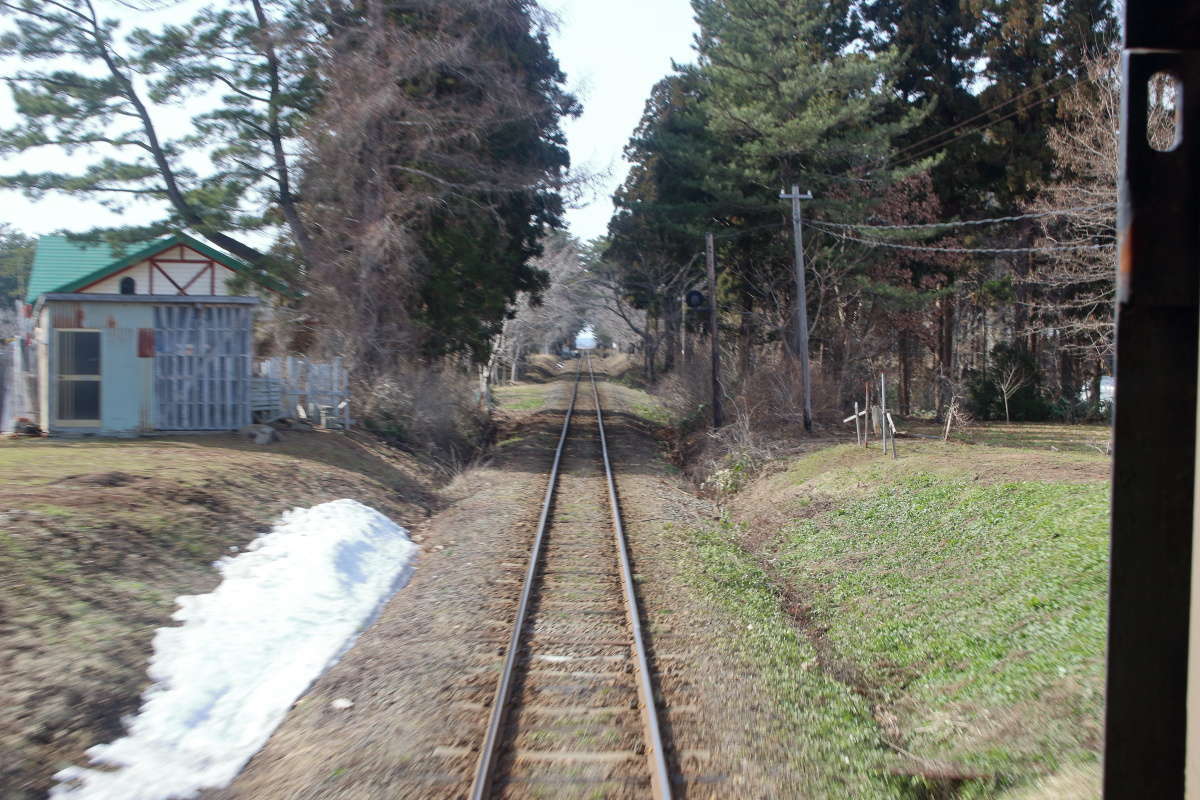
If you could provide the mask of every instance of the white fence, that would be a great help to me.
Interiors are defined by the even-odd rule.
[[[0,345],[0,433],[9,434],[17,430],[19,421],[37,421],[36,401],[36,370],[34,362],[34,345],[29,337],[19,335]]]
[[[349,428],[352,422],[350,415],[348,374],[340,357],[327,362],[314,362],[300,357],[277,357],[256,360],[251,381],[251,408],[257,418],[264,421],[286,417],[295,417],[326,427]]]

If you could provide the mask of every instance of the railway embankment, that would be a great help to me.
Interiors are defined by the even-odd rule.
[[[690,530],[700,560],[691,577],[710,599],[743,621],[744,635],[735,644],[765,675],[786,727],[798,731],[794,758],[810,764],[810,796],[834,796],[839,780],[858,781],[857,797],[1099,797],[1098,766],[1103,734],[1103,675],[1107,599],[1109,460],[1098,453],[1054,451],[1046,447],[995,447],[902,440],[899,459],[836,442],[796,458],[771,461],[756,477],[723,484],[721,520]]]
[[[712,481],[703,493],[666,456],[666,410],[635,385],[604,381],[599,387],[672,788],[685,797],[1036,798],[1089,797],[1101,742],[1108,460],[1097,452],[906,441],[897,460],[833,441],[808,442],[805,451]],[[570,386],[550,362],[534,382],[501,388],[496,444],[486,456],[439,490],[436,475],[370,440],[297,433],[266,449],[220,436],[125,442],[29,442],[0,450],[0,479],[9,502],[1,539],[10,568],[2,585],[3,745],[19,757],[1,778],[30,797],[42,797],[54,770],[80,760],[84,748],[121,735],[121,717],[136,711],[154,630],[169,623],[175,596],[212,590],[212,560],[243,546],[287,508],[354,496],[408,528],[422,547],[413,577],[343,657],[311,686],[231,786],[208,792],[204,799],[446,797],[465,791],[478,758]],[[592,721],[521,745],[627,749]],[[568,492],[557,509],[608,538],[608,519]],[[601,788],[582,772],[553,796],[588,796]],[[583,480],[598,468],[578,453],[572,475]],[[105,472],[82,471],[80,464],[104,464]]]
[[[134,440],[19,440],[0,443],[0,675],[0,796],[17,800],[45,797],[57,769],[86,762],[85,749],[118,738],[126,731],[122,720],[138,712],[156,629],[171,625],[177,596],[211,592],[221,579],[212,562],[240,551],[285,511],[350,496],[411,528],[445,502],[436,494],[437,473],[367,436],[293,431],[271,446],[257,446],[227,434]]]

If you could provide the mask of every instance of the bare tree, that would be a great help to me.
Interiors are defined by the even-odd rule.
[[[1028,376],[1020,365],[1011,365],[1002,375],[997,385],[1002,395],[1004,404],[1006,423],[1010,423],[1009,401],[1021,388],[1028,384],[1029,380]]]
[[[460,210],[473,229],[505,241],[512,223],[510,207],[522,197],[566,188],[568,182],[557,166],[532,159],[498,159],[488,147],[502,131],[540,129],[570,110],[555,105],[558,100],[530,88],[527,77],[506,60],[505,53],[489,46],[489,31],[528,24],[527,6],[491,0],[461,0],[455,3],[415,0],[406,5],[414,23],[401,25],[385,2],[369,0],[355,6],[362,19],[336,29],[322,76],[329,89],[308,130],[304,194],[311,202],[317,260],[314,265],[311,303],[328,347],[349,354],[366,374],[387,369],[418,351],[422,337],[420,287],[431,270],[424,248],[430,228],[451,209]]]

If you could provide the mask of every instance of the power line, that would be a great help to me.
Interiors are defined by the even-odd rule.
[[[1038,99],[1027,105],[1016,109],[1000,117],[986,121],[982,124],[961,132],[943,142],[931,146],[905,157],[899,161],[887,164],[872,172],[881,170],[889,166],[896,167],[910,164],[926,155],[937,151],[965,136],[981,132],[1016,115],[1056,98],[1078,83],[1080,79],[1075,79],[1071,83],[1054,93]]]
[[[1050,85],[1063,78],[1070,77],[1069,73],[1065,73],[1034,86],[1030,87],[1014,96],[954,125],[934,133],[906,146],[890,156],[886,160],[891,161],[897,158],[906,151],[958,129],[974,121],[993,113],[1035,91]]]
[[[866,245],[872,247],[881,247],[911,251],[946,253],[979,254],[1005,254],[1092,250],[1111,249],[1115,247],[1114,243],[1100,244],[1086,244],[1058,245],[1036,247],[994,248],[936,247],[903,244],[889,241],[851,236],[823,226],[820,222],[810,220],[810,225],[828,235],[844,240]]]
[[[976,226],[1004,223],[1106,209],[1115,209],[1115,203],[1060,209],[1009,216],[968,220],[913,224],[878,225],[851,223],[842,223],[817,220],[826,227],[861,230],[910,230]]]

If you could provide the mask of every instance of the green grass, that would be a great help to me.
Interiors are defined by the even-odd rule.
[[[793,757],[797,771],[807,783],[797,789],[803,796],[868,798],[897,796],[880,768],[881,752],[869,704],[844,685],[819,671],[816,652],[781,609],[781,600],[767,575],[736,542],[732,524],[726,521],[719,526],[691,531],[697,559],[690,573],[691,581],[733,617],[743,631],[733,646],[765,676],[779,730],[773,733],[794,738]]]
[[[541,384],[520,384],[511,386],[496,386],[493,391],[500,408],[511,411],[535,411],[544,408],[546,393],[546,386]]]
[[[1100,480],[978,482],[975,465],[940,464],[932,446],[906,464],[862,457],[851,448],[833,448],[806,456],[771,481],[776,489],[787,488],[785,521],[774,530],[755,530],[756,553],[741,548],[745,529],[736,523],[695,534],[703,568],[698,575],[709,593],[750,624],[743,648],[766,668],[788,711],[824,742],[808,747],[820,773],[837,771],[836,754],[847,754],[852,762],[842,767],[867,780],[881,763],[913,765],[881,748],[883,737],[861,698],[813,703],[808,694],[830,692],[819,670],[801,668],[815,658],[812,643],[782,611],[775,587],[785,585],[808,606],[808,629],[823,642],[823,653],[853,668],[854,681],[897,718],[901,748],[921,758],[994,777],[958,786],[959,797],[993,797],[1006,788],[1097,760],[1102,731],[1103,657],[1106,630],[1108,485]],[[865,790],[853,796],[909,796],[921,779],[906,787],[885,781],[879,795]],[[1079,456],[1063,455],[1063,465],[1074,465]],[[1037,478],[1049,475],[1043,463]]]
[[[991,421],[974,423],[966,427],[956,426],[951,433],[951,440],[967,443],[1030,449],[1070,451],[1090,453],[1103,452],[1111,437],[1111,425],[1104,423],[1067,424],[1063,423],[1030,423],[1020,422],[1008,423]],[[943,426],[926,420],[911,419],[896,423],[902,430],[941,438],[944,430]]]
[[[671,421],[671,415],[664,407],[652,398],[650,402],[634,402],[630,409],[633,414],[657,425],[668,425]]]

